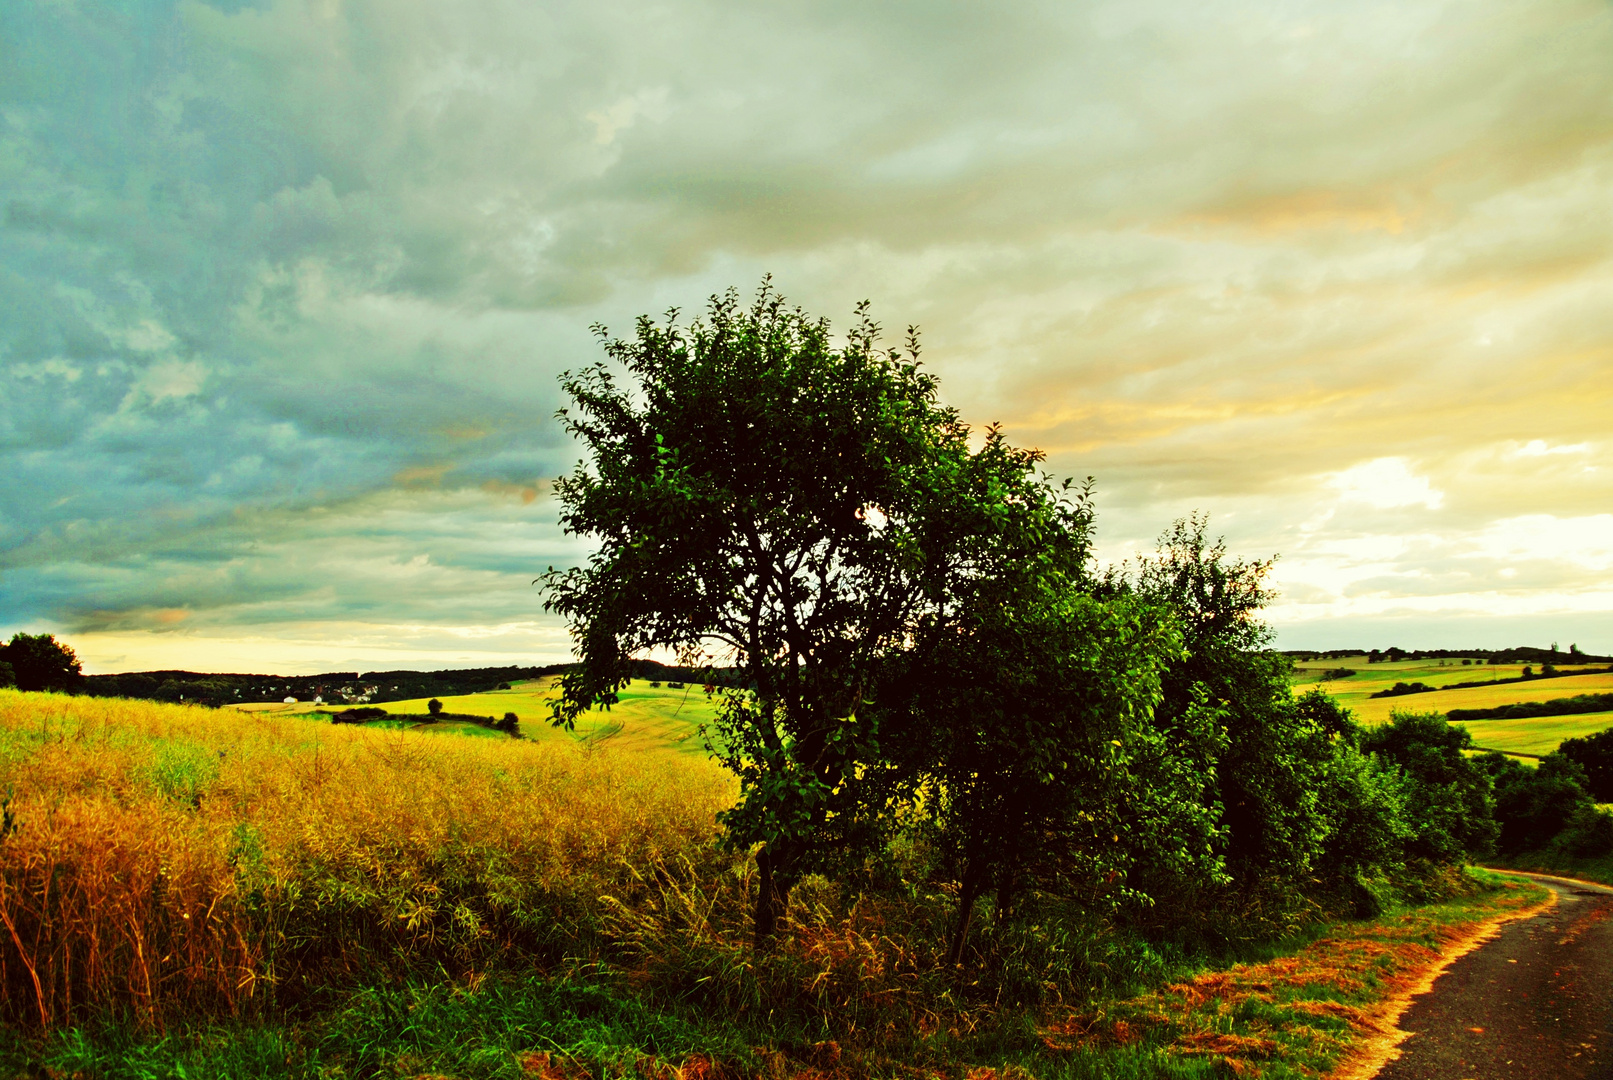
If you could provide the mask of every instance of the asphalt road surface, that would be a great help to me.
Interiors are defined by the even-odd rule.
[[[1412,1035],[1401,1045],[1401,1056],[1378,1071],[1378,1080],[1480,1080],[1539,1077],[1548,1080],[1613,1079],[1613,888],[1530,874],[1559,896],[1556,905],[1538,915],[1506,925],[1498,937],[1456,961],[1401,1017],[1398,1026]]]

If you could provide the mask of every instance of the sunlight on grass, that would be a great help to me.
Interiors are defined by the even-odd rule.
[[[535,949],[588,926],[601,896],[631,897],[642,889],[634,868],[709,847],[716,811],[733,801],[733,783],[717,766],[689,755],[631,752],[563,740],[445,739],[414,731],[359,729],[303,719],[196,707],[0,690],[0,793],[9,789],[16,827],[0,846],[0,921],[17,946],[4,951],[5,1018],[52,1027],[84,1007],[111,1006],[154,1024],[188,1010],[237,1012],[257,995],[296,993],[295,978],[341,979],[382,957],[474,957],[512,945]]]

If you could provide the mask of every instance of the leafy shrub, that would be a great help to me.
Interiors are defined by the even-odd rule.
[[[1562,740],[1557,751],[1577,764],[1584,771],[1586,790],[1596,802],[1613,802],[1613,727],[1589,736]],[[1609,706],[1613,708],[1613,695],[1595,695],[1609,699]]]
[[[346,723],[357,724],[365,723],[369,720],[382,718],[388,715],[387,710],[376,707],[360,707],[343,710],[332,714],[332,722],[337,725]]]
[[[1604,857],[1613,854],[1613,813],[1588,804],[1583,804],[1576,808],[1562,832],[1554,839],[1553,844],[1570,857],[1576,859],[1591,859]]]
[[[1512,856],[1545,849],[1576,820],[1584,810],[1594,811],[1594,805],[1584,789],[1585,771],[1573,760],[1559,753],[1547,755],[1534,770],[1492,751],[1476,761],[1492,778],[1495,791],[1495,815],[1499,823],[1498,849],[1503,855]],[[1594,833],[1595,822],[1586,825]]]
[[[1360,748],[1398,766],[1406,777],[1406,820],[1413,832],[1404,845],[1405,861],[1431,866],[1458,865],[1489,852],[1497,837],[1490,775],[1462,753],[1471,746],[1471,736],[1464,727],[1450,725],[1437,713],[1396,712],[1388,723],[1363,733]]]
[[[1401,696],[1435,691],[1436,687],[1418,681],[1409,683],[1405,682],[1397,682],[1390,688],[1369,695],[1375,698]]]

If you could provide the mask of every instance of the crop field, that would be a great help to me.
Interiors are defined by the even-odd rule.
[[[1522,702],[1537,702],[1613,690],[1613,673],[1602,673],[1566,678],[1543,679],[1492,687],[1480,687],[1383,698],[1348,698],[1339,693],[1339,700],[1353,711],[1361,722],[1370,724],[1386,721],[1392,711],[1436,712],[1445,713],[1453,709],[1487,708]],[[1543,717],[1539,721],[1550,721]]]
[[[619,692],[619,701],[607,710],[595,710],[577,720],[575,733],[562,732],[550,725],[550,705],[557,692],[552,677],[514,684],[511,689],[476,694],[440,697],[445,712],[498,717],[513,711],[520,719],[520,731],[527,740],[578,740],[630,750],[664,749],[699,756],[708,754],[699,726],[712,720],[715,708],[700,686],[691,683],[682,688],[652,687],[647,680],[637,679]],[[252,714],[297,715],[316,718],[344,710],[348,706],[274,703],[270,702],[229,706]],[[506,737],[473,724],[449,721],[439,725],[420,726],[413,729],[436,734],[458,733],[496,738]],[[394,715],[427,713],[428,698],[383,703],[380,707]],[[388,721],[374,721],[364,726],[378,728],[398,726]]]
[[[1568,738],[1587,736],[1613,727],[1613,712],[1562,716],[1468,721],[1463,724],[1469,731],[1476,746],[1521,754],[1542,755],[1554,752],[1561,741]]]
[[[1523,665],[1488,665],[1462,666],[1459,660],[1430,660],[1367,664],[1364,657],[1341,660],[1315,661],[1296,666],[1293,684],[1296,693],[1318,687],[1351,710],[1359,721],[1368,725],[1387,721],[1391,712],[1401,711],[1445,713],[1452,709],[1484,708],[1521,702],[1537,702],[1613,689],[1613,676],[1604,666],[1561,666],[1557,677],[1489,686],[1378,698],[1370,696],[1399,682],[1420,682],[1437,687],[1460,682],[1520,676]],[[1325,681],[1319,677],[1330,668],[1356,668],[1358,675]],[[1569,675],[1594,668],[1595,674]]]
[[[0,690],[0,794],[8,794],[6,833],[0,843],[1,1023],[50,1030],[108,1011],[159,1028],[180,1015],[241,1015],[270,1002],[291,1007],[318,988],[411,969],[460,971],[512,950],[531,956],[585,955],[597,947],[610,919],[631,917],[646,894],[644,874],[662,864],[692,865],[713,860],[714,814],[734,799],[733,781],[715,765],[688,755],[631,751],[567,740],[453,739],[200,707]]]

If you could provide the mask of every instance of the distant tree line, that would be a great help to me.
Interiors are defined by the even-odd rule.
[[[96,696],[129,698],[219,706],[239,702],[280,700],[290,696],[306,702],[317,696],[330,703],[370,704],[443,695],[458,695],[490,691],[512,682],[556,674],[566,669],[564,664],[541,666],[509,666],[439,671],[417,671],[331,672],[298,676],[230,673],[201,673],[179,670],[168,670],[89,676],[83,680],[82,692]]]
[[[1541,663],[1613,663],[1613,656],[1587,654],[1581,651],[1577,644],[1572,644],[1566,652],[1560,651],[1555,644],[1548,648],[1520,646],[1502,650],[1471,649],[1467,650],[1406,650],[1395,647],[1367,650],[1368,663],[1436,659],[1482,660],[1488,664]],[[1327,655],[1360,655],[1361,649],[1350,653],[1332,653]]]
[[[1613,656],[1586,654],[1574,643],[1567,652],[1559,651],[1554,644],[1551,648],[1521,646],[1500,650],[1476,649],[1453,650],[1447,649],[1407,650],[1394,646],[1384,649],[1285,650],[1282,654],[1296,661],[1310,661],[1320,659],[1338,659],[1366,655],[1369,663],[1394,662],[1408,660],[1447,659],[1495,664],[1530,663],[1613,663]]]
[[[430,671],[333,672],[310,675],[223,674],[170,670],[86,676],[72,690],[95,696],[117,697],[218,706],[240,702],[280,700],[287,696],[310,702],[317,695],[330,704],[374,704],[436,696],[454,696],[492,691],[516,682],[564,673],[570,664],[553,664],[541,666],[516,666]],[[648,660],[636,660],[633,667],[634,677],[649,679],[700,679],[700,672]]]
[[[749,308],[728,292],[691,326],[640,319],[634,339],[602,339],[608,360],[562,378],[572,403],[559,416],[589,456],[556,485],[566,531],[598,542],[586,566],[544,574],[547,607],[568,617],[581,662],[564,677],[554,720],[563,725],[612,700],[646,650],[674,650],[686,664],[726,664],[727,680],[705,679],[718,709],[710,746],[741,782],[738,803],[721,817],[728,845],[757,859],[754,934],[762,947],[777,933],[796,884],[813,873],[859,888],[903,888],[913,873],[957,897],[948,953],[963,961],[983,905],[993,926],[1045,918],[1050,906],[1163,934],[1239,934],[1283,927],[1315,905],[1373,912],[1388,892],[1440,890],[1463,862],[1494,845],[1493,781],[1466,754],[1468,735],[1436,718],[1403,718],[1365,732],[1327,695],[1290,693],[1290,659],[1269,649],[1267,562],[1233,559],[1199,516],[1175,523],[1152,556],[1108,570],[1094,562],[1092,488],[1046,477],[1040,452],[1012,447],[997,427],[976,435],[939,401],[936,380],[919,365],[917,338],[885,351],[865,310],[842,341],[765,285]]]
[[[511,666],[433,671],[398,670],[367,672],[334,672],[293,676],[266,674],[200,673],[177,669],[84,676],[74,650],[51,635],[16,634],[9,644],[0,642],[0,687],[203,705],[217,707],[231,703],[280,700],[290,696],[308,702],[317,696],[332,704],[374,704],[438,696],[457,696],[508,688],[511,683],[561,674],[573,665]],[[725,683],[736,677],[726,671],[667,664],[638,658],[630,663],[632,677],[660,682]]]
[[[1448,710],[1447,719],[1453,723],[1493,719],[1518,719],[1548,716],[1585,714],[1608,711],[1613,713],[1613,693],[1593,693],[1539,702],[1523,702],[1486,708],[1458,709]]]

